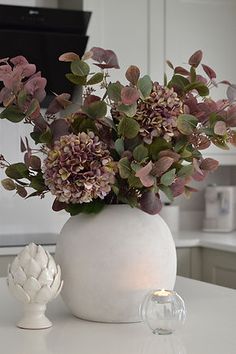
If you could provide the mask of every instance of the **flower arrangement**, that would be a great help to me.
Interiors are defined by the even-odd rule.
[[[10,163],[0,154],[0,164],[7,176],[1,183],[6,190],[15,190],[17,194],[24,198],[35,196],[44,197],[49,191],[55,198],[52,208],[56,211],[64,209],[72,215],[82,212],[97,212],[106,204],[126,203],[152,214],[158,213],[161,209],[160,190],[171,200],[184,193],[187,195],[196,190],[188,184],[193,180],[201,181],[219,165],[215,159],[202,157],[201,151],[213,144],[223,149],[229,149],[228,144],[236,145],[236,133],[233,129],[236,125],[236,86],[227,81],[220,81],[227,86],[227,99],[215,101],[209,96],[210,88],[218,85],[215,71],[205,64],[201,64],[201,76],[197,71],[202,60],[202,51],[195,52],[189,59],[187,69],[180,66],[174,67],[172,63],[167,62],[173,73],[171,79],[164,78],[164,84],[154,81],[147,75],[141,77],[139,68],[131,65],[126,72],[126,83],[109,82],[108,68],[120,69],[117,58],[113,51],[94,47],[81,58],[73,52],[61,55],[59,60],[68,62],[71,72],[66,75],[67,79],[76,85],[83,86],[83,99],[80,105],[70,102],[70,95],[63,93],[55,96],[43,116],[39,106],[45,96],[46,79],[22,55],[11,59],[5,58],[0,61],[0,80],[3,84],[0,94],[0,102],[6,108],[0,113],[0,118],[16,123],[21,122],[32,126],[31,137],[36,145],[31,148],[28,138],[21,139],[20,145],[24,158],[24,162]],[[96,96],[95,85],[99,85],[104,92],[102,97]],[[91,71],[88,62],[89,58],[100,72]],[[74,107],[72,113],[68,111],[68,106]]]

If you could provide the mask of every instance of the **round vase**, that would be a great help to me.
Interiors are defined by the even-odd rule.
[[[152,289],[173,289],[176,276],[176,251],[174,242],[169,228],[159,215],[152,216],[136,208],[132,208],[127,205],[111,205],[105,207],[101,212],[95,215],[81,214],[71,217],[64,226],[57,240],[56,253],[56,260],[60,264],[64,283],[62,291],[62,298],[74,315],[82,319],[103,322],[141,322],[139,310],[146,293]]]

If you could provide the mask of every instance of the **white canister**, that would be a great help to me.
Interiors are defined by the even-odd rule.
[[[163,206],[159,214],[161,214],[160,215],[166,223],[170,229],[170,230],[173,235],[178,233],[179,229],[179,206],[177,205],[173,205],[169,204],[171,205],[163,205]]]

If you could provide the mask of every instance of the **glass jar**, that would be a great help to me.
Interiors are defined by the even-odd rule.
[[[183,300],[175,291],[160,289],[149,292],[145,298],[141,307],[141,314],[143,321],[147,324],[154,334],[169,334],[173,332],[180,326],[185,322],[186,314],[185,305]]]

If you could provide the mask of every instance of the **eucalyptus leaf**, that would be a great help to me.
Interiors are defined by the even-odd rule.
[[[125,179],[129,177],[131,172],[130,165],[130,163],[127,157],[123,157],[125,158],[120,159],[118,163],[119,175],[120,173],[121,178]]]
[[[152,82],[151,78],[147,75],[144,76],[138,80],[137,85],[138,88],[140,92],[143,99],[147,98],[150,94],[152,89]]]
[[[0,119],[6,119],[14,123],[17,123],[21,121],[25,118],[25,114],[20,111],[16,106],[9,106],[0,113]]]
[[[164,174],[162,176],[160,180],[161,184],[163,184],[165,186],[170,186],[173,182],[176,176],[176,170],[175,168],[168,171]]]
[[[29,172],[27,166],[23,163],[16,163],[7,167],[5,171],[6,175],[11,178],[17,180],[17,179],[28,178],[29,174]]]
[[[119,123],[118,127],[118,131],[119,135],[126,137],[126,138],[130,139],[134,138],[138,134],[140,127],[137,121],[134,118],[126,117],[127,116],[123,117]]]
[[[90,70],[90,69],[89,65],[85,62],[79,59],[72,61],[71,64],[71,71],[74,75],[81,76],[87,76],[89,74]]]
[[[190,135],[196,127],[198,123],[198,119],[194,116],[189,114],[182,114],[178,116],[177,121],[177,127],[180,132],[185,135]]]
[[[139,144],[141,145],[136,146],[133,152],[133,156],[136,161],[140,162],[145,159],[148,155],[148,150],[143,144]]]

